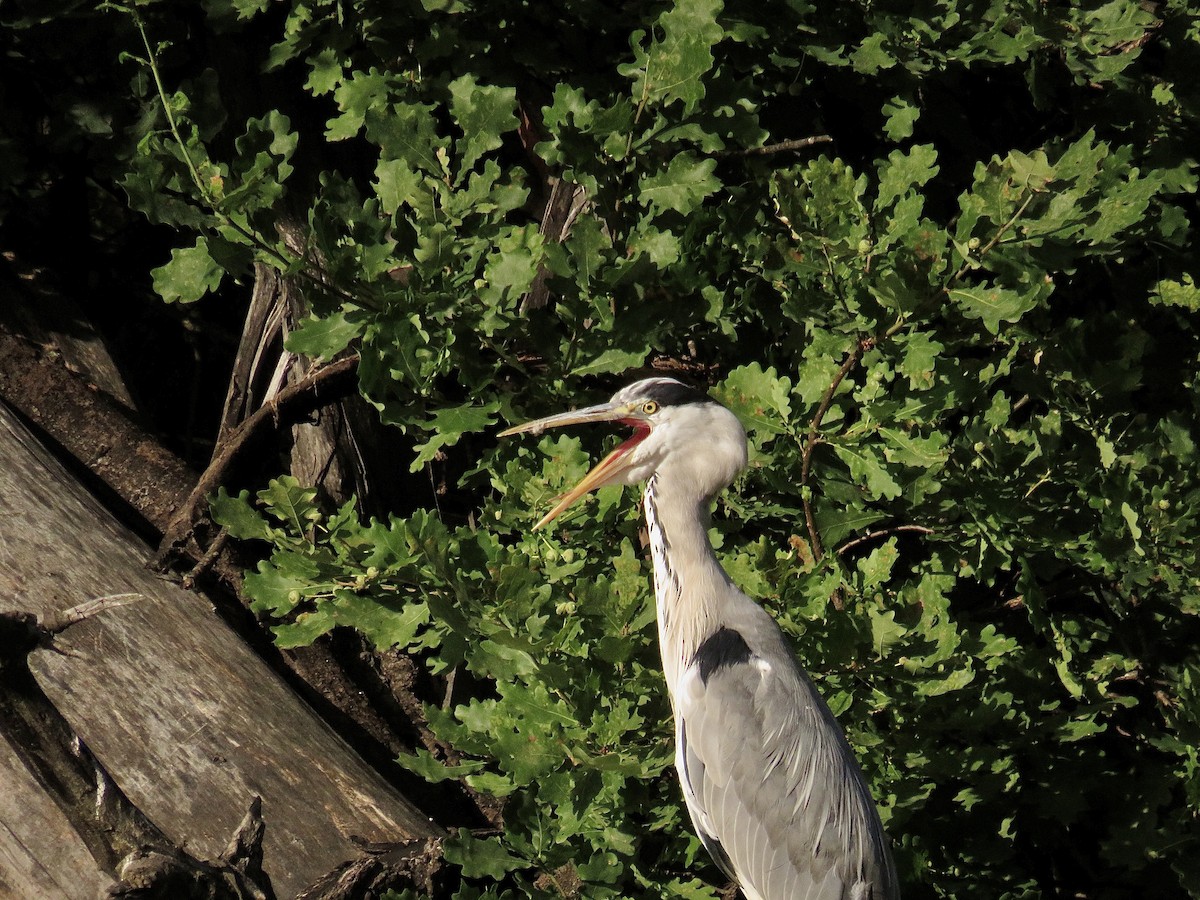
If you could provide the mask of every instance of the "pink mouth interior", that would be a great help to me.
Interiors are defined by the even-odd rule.
[[[622,423],[630,426],[634,429],[633,434],[617,447],[612,454],[614,458],[619,458],[629,453],[639,444],[649,436],[651,430],[643,421],[632,419],[622,419]]]

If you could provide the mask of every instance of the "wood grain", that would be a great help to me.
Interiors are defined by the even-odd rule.
[[[7,743],[0,739],[0,848],[0,898],[41,898],[45,900],[95,900],[114,881],[92,857],[68,818],[42,789]]]
[[[93,597],[137,591],[146,599],[71,627],[57,642],[70,656],[36,650],[29,664],[39,684],[128,797],[172,839],[198,857],[216,858],[254,796],[261,795],[267,827],[264,864],[280,896],[290,896],[356,853],[350,834],[378,843],[434,835],[438,830],[349,748],[221,620],[205,600],[147,571],[150,551],[129,534],[40,446],[7,409],[0,406],[0,608],[52,615]]]

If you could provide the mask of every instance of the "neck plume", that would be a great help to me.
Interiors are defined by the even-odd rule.
[[[673,700],[679,676],[700,645],[715,629],[721,607],[736,591],[717,561],[707,534],[709,519],[709,501],[669,479],[663,479],[656,473],[647,483],[643,499],[653,566],[660,648],[666,680]]]

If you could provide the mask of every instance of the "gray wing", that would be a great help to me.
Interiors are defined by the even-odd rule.
[[[705,641],[681,677],[677,694],[677,765],[693,824],[720,868],[740,884],[748,900],[893,900],[899,897],[893,864],[875,808],[842,732],[810,680],[798,667],[773,621],[739,630],[724,628]]]

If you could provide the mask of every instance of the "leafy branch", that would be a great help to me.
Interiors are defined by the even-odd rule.
[[[968,260],[950,277],[949,284],[957,283],[970,271],[977,267],[982,260],[996,247],[1004,236],[1020,219],[1036,195],[1036,191],[1030,191],[1016,211],[999,227],[985,245],[980,248],[978,255],[974,260]]]
[[[158,61],[158,48],[151,42],[143,19],[136,8],[107,3],[105,8],[112,8],[130,16],[140,36],[146,55],[140,62],[150,71],[161,107],[173,139],[191,179],[208,211],[218,219],[221,225],[232,230],[250,245],[273,260],[282,271],[296,273],[311,285],[348,303],[356,303],[358,298],[331,282],[324,272],[313,272],[303,258],[291,258],[259,234],[244,225],[225,210],[223,201],[212,194],[210,186],[206,184],[192,155],[188,143],[184,138],[163,81]]]
[[[819,429],[837,391],[843,380],[856,365],[869,344],[866,340],[859,340],[847,355],[841,366],[824,393],[810,421],[802,455],[800,482],[802,504],[814,561],[818,563],[823,559],[824,552],[814,518],[809,481],[813,453],[819,443],[823,442],[819,435]],[[835,602],[835,606],[840,609],[840,600]]]

